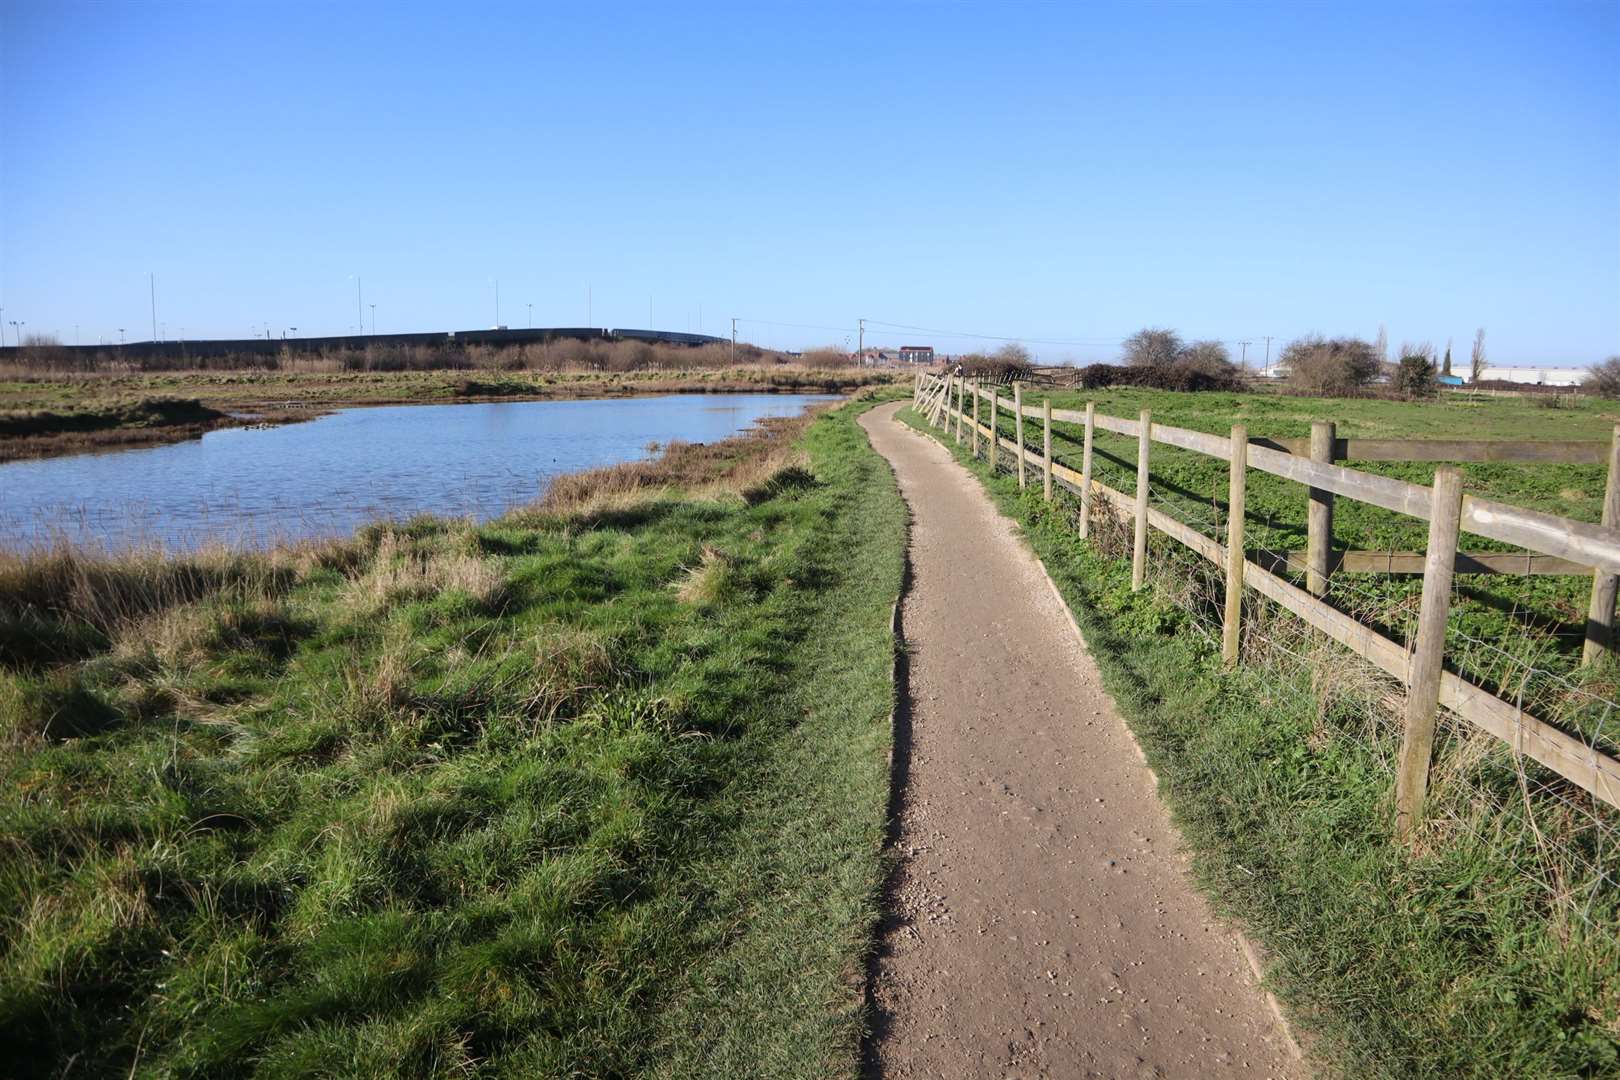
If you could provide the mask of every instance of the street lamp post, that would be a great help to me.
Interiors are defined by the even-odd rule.
[[[369,305],[371,312],[371,317],[372,321],[371,326],[371,333],[374,337],[376,332],[375,315],[375,311],[376,305],[373,303]]]
[[[528,313],[526,325],[526,328],[532,329],[532,303],[527,304]]]

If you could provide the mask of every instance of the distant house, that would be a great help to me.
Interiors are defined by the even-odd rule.
[[[932,365],[935,361],[935,350],[932,346],[902,345],[899,350],[899,358],[901,363],[918,364],[925,364]]]

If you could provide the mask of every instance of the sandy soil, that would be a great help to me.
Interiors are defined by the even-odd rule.
[[[909,657],[896,733],[897,870],[872,983],[878,1021],[868,1051],[868,1074],[887,1077],[1084,1077],[1301,1076],[1306,1072],[1244,958],[1237,935],[1217,920],[1189,881],[1173,827],[1155,792],[1154,780],[1101,685],[1098,671],[1036,560],[972,477],[940,446],[894,421],[898,406],[883,406],[861,418],[875,446],[892,464],[912,513],[911,579],[900,617]]]

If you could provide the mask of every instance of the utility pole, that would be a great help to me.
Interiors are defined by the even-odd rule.
[[[1241,368],[1246,372],[1246,353],[1247,347],[1253,342],[1248,340],[1245,340],[1238,342],[1242,348]]]
[[[155,312],[155,273],[149,271],[149,284],[151,304],[152,330],[152,338],[155,343],[158,339],[158,335],[157,322]]]
[[[1270,349],[1272,340],[1272,336],[1269,335],[1264,337],[1266,348],[1266,368],[1270,369]]]
[[[731,353],[730,362],[732,366],[735,366],[735,354],[737,338],[737,327],[738,319],[734,317],[731,320]]]
[[[858,319],[858,341],[857,364],[864,364],[864,327],[865,319]]]

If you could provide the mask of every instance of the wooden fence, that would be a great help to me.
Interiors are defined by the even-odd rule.
[[[1094,498],[1105,498],[1133,520],[1132,588],[1144,586],[1148,530],[1156,529],[1224,569],[1223,659],[1237,662],[1244,589],[1250,587],[1406,685],[1403,739],[1397,771],[1396,827],[1403,839],[1422,816],[1438,709],[1443,706],[1611,805],[1620,808],[1620,762],[1444,668],[1445,636],[1454,573],[1578,573],[1593,577],[1585,660],[1611,645],[1620,554],[1620,426],[1612,443],[1399,442],[1337,439],[1330,424],[1317,424],[1309,441],[1251,439],[1239,424],[1225,437],[1154,423],[1147,409],[1135,420],[1102,415],[1091,402],[1083,412],[1024,404],[1022,384],[1014,384],[1011,395],[952,376],[924,374],[917,378],[913,402],[930,423],[979,451],[982,441],[993,469],[1004,451],[1011,457],[1021,488],[1038,469],[1046,499],[1059,484],[1081,497],[1080,534],[1087,535]],[[1428,544],[1422,553],[1341,552],[1337,564],[1351,568],[1362,558],[1389,559],[1394,572],[1423,573],[1423,585],[1415,635],[1410,645],[1386,637],[1321,599],[1335,564],[1331,546],[1333,497],[1342,496],[1429,522]],[[1606,461],[1610,467],[1601,526],[1465,494],[1456,469],[1438,468],[1431,488],[1335,464],[1358,456],[1369,460]],[[1149,505],[1150,457],[1155,442],[1229,462],[1229,509],[1225,545]],[[1244,546],[1246,476],[1251,468],[1303,484],[1308,488],[1308,551],[1284,554],[1283,565],[1249,558]],[[1093,441],[1096,430],[1137,438],[1135,492],[1118,491],[1093,477]],[[1078,472],[1052,459],[1051,432],[1054,420],[1084,425],[1082,469]],[[1462,530],[1526,549],[1526,554],[1471,554],[1457,551]],[[1039,453],[1025,443],[1025,418],[1039,419],[1043,429]],[[1013,439],[1000,435],[996,421],[1005,410],[1014,416]],[[1307,588],[1300,589],[1273,570],[1304,570]]]

